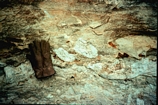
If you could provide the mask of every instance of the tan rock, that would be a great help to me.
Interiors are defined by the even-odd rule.
[[[101,22],[95,21],[92,22],[88,25],[93,29],[98,27],[102,25]]]
[[[82,21],[78,18],[75,16],[70,16],[72,17],[67,17],[67,18],[60,21],[60,22],[56,25],[60,27],[69,26],[81,26],[82,25]]]
[[[100,26],[97,28],[93,29],[93,32],[97,35],[103,35],[104,34],[105,26],[103,25],[101,26]]]
[[[157,48],[157,41],[150,38],[151,37],[145,36],[128,36],[126,37],[117,39],[115,42],[118,46],[118,48],[120,51],[125,53],[133,57],[140,59],[142,57],[138,56],[141,54],[146,55],[146,53],[149,49],[153,48]]]

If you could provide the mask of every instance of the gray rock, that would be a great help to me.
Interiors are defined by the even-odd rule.
[[[5,79],[7,83],[13,83],[14,81],[14,75],[15,77],[14,73],[15,75],[14,68],[10,66],[8,66],[4,68],[5,75]]]
[[[137,98],[136,101],[136,105],[144,105],[144,101],[141,99]]]
[[[80,100],[81,96],[81,94],[77,94],[79,95],[61,95],[60,97],[63,99],[74,101],[75,100]]]
[[[4,63],[0,61],[0,68],[2,68],[6,66],[6,63]]]
[[[112,63],[110,64],[112,65],[108,67],[104,72],[102,71],[99,72],[99,75],[104,78],[109,79],[124,79],[128,78],[129,79],[134,78],[140,75],[155,76],[157,76],[156,62],[152,61],[151,61],[147,58],[144,59],[132,61],[124,61],[124,63],[119,62],[122,64],[120,65],[126,65],[125,67],[121,66],[124,67],[116,70],[117,66],[115,65],[118,65],[114,63],[116,62]]]
[[[54,51],[57,55],[58,57],[64,61],[69,62],[71,62],[75,60],[75,56],[73,54],[69,54],[67,51],[62,48],[58,48],[60,49],[55,49]]]
[[[131,94],[129,94],[127,100],[127,105],[131,105],[132,98]]]
[[[93,45],[89,44],[84,40],[81,38],[80,37],[77,41],[75,46],[74,49],[76,52],[86,57],[90,58],[94,58],[98,56],[98,51]]]
[[[153,61],[150,61],[150,60],[146,58],[147,59],[143,59],[139,61],[135,62],[133,62],[133,64],[131,66],[131,70],[129,73],[125,73],[128,75],[128,78],[133,78],[139,75],[148,75],[157,76],[157,63]]]

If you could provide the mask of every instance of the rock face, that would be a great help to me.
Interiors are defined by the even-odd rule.
[[[0,0],[0,81],[0,103],[4,104],[77,104],[93,104],[98,105],[102,104],[113,105],[132,105],[137,104],[156,105],[156,83],[157,71],[156,67],[157,63],[157,1],[155,0],[92,0]],[[29,45],[32,43],[32,57],[34,61],[30,62],[27,55],[30,54]],[[36,79],[39,78],[46,77],[54,74],[55,72],[57,74],[49,78],[42,79]],[[43,40],[40,42],[33,42],[35,40]]]

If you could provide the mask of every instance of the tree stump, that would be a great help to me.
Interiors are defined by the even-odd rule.
[[[51,76],[55,74],[56,73],[54,69],[53,68],[52,60],[51,59],[50,48],[50,44],[44,40],[38,41],[40,40],[36,40],[34,41],[32,42],[34,43],[29,44],[29,48],[31,53],[30,57],[30,61],[33,69],[35,72],[36,79],[37,78],[43,78]]]

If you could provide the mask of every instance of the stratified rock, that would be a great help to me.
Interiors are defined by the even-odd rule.
[[[69,54],[67,51],[62,48],[58,48],[60,49],[55,49],[54,51],[60,59],[67,62],[71,62],[75,60],[75,58],[73,54]]]
[[[75,46],[74,49],[76,52],[86,57],[90,58],[94,58],[98,56],[98,51],[93,45],[89,44],[84,40],[81,38],[80,37],[77,41]]]

